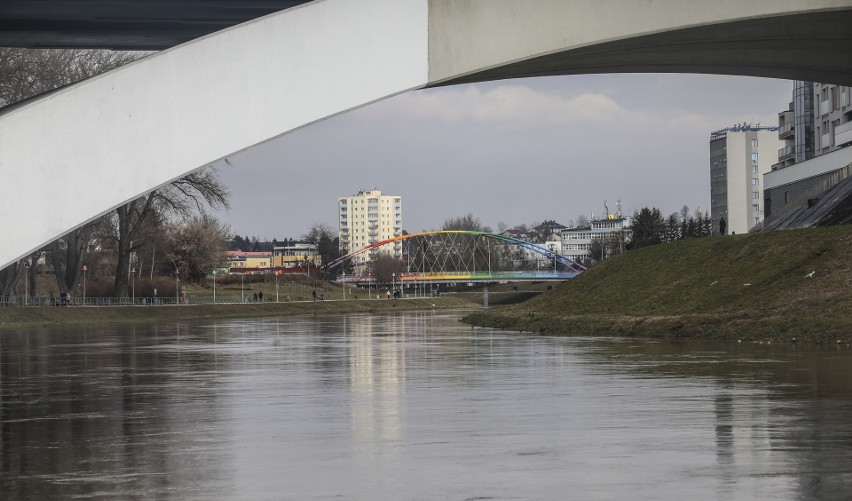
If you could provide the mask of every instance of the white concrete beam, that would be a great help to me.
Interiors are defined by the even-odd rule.
[[[63,234],[151,190],[210,163],[308,124],[425,84],[427,79],[427,0],[323,0],[272,15],[184,44],[67,88],[0,116],[0,268]]]

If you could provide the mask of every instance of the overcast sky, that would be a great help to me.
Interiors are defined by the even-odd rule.
[[[411,92],[329,119],[229,158],[232,165],[218,164],[221,177],[232,191],[232,210],[217,214],[237,234],[269,238],[300,238],[313,223],[325,223],[337,230],[336,198],[374,187],[403,199],[403,228],[410,232],[439,228],[445,219],[471,213],[495,230],[500,221],[512,226],[552,219],[566,225],[580,214],[602,214],[605,199],[613,212],[619,198],[627,214],[646,206],[657,206],[667,215],[683,207],[709,209],[709,132],[743,122],[777,126],[777,114],[791,101],[792,83],[784,80],[706,75],[591,75],[510,80]]]

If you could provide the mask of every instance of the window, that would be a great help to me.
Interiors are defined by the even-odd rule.
[[[752,139],[751,142],[751,147],[753,148],[757,148],[758,146],[758,139]]]
[[[759,179],[757,178],[753,178],[751,179],[752,183],[750,183],[754,186],[758,186],[759,184]]]
[[[758,213],[760,212],[760,208],[759,204],[753,204],[752,207],[754,213]]]
[[[759,191],[753,191],[753,199],[756,200],[760,198],[759,195]]]
[[[753,174],[757,174],[758,172],[758,166],[756,165],[752,165],[752,172]]]
[[[753,225],[757,225],[759,222],[760,221],[759,217],[753,217]]]
[[[758,154],[757,152],[753,152],[751,155],[752,160],[753,162],[757,162],[758,160]]]

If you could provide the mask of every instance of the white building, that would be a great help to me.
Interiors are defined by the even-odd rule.
[[[340,250],[347,252],[354,251],[375,243],[402,235],[402,213],[400,196],[383,195],[381,191],[375,188],[369,191],[363,190],[352,196],[338,198]],[[399,241],[385,246],[381,246],[380,250],[402,258],[402,246]],[[368,261],[371,257],[365,253],[357,258],[356,265]]]
[[[710,144],[710,170],[711,216],[713,223],[713,234],[719,234],[724,225],[726,234],[737,233],[744,233],[762,221],[764,214],[764,201],[762,183],[763,175],[770,171],[777,158],[778,151],[783,145],[778,136],[778,127],[755,126],[745,124],[719,130],[711,133]]]
[[[589,258],[592,242],[596,240],[603,240],[607,242],[616,242],[626,245],[630,238],[631,219],[627,217],[619,217],[613,216],[606,219],[591,220],[588,226],[561,229],[562,245],[562,250],[561,254],[575,261],[582,262]]]

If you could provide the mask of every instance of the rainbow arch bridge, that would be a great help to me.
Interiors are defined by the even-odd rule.
[[[583,265],[544,246],[506,235],[480,231],[445,230],[421,232],[403,235],[375,242],[340,257],[328,263],[324,269],[328,272],[339,272],[337,282],[363,284],[376,283],[397,283],[401,284],[428,283],[432,284],[469,283],[485,284],[503,282],[561,280],[573,278],[587,268]]]

